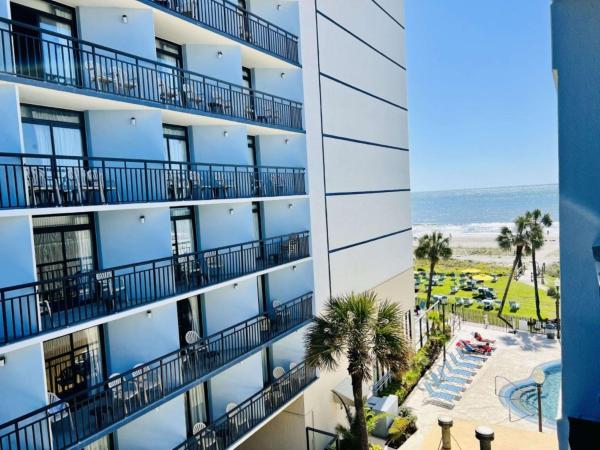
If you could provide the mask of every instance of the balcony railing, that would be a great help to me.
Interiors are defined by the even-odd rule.
[[[186,391],[206,379],[214,372],[312,319],[312,294],[308,294],[277,307],[269,314],[259,315],[150,362],[136,366],[132,369],[88,388],[85,392],[63,398],[46,406],[0,426],[0,450],[41,450],[53,450],[70,448],[83,440],[98,439],[103,431],[134,415],[138,416],[151,409],[157,402],[166,401]]]
[[[36,80],[56,85],[82,89],[89,92],[113,95],[135,102],[146,102],[163,107],[171,107],[296,130],[302,129],[302,105],[296,102],[178,68],[50,31],[13,21],[0,18],[0,73],[18,77]]]
[[[201,288],[227,281],[309,256],[309,232],[301,232],[260,241],[256,241],[122,266],[75,274],[71,276],[8,287],[0,289],[0,345],[24,339],[58,329],[156,302],[163,299],[192,292]]]
[[[0,153],[0,209],[29,208],[115,204],[127,204],[145,202],[164,202],[300,195],[305,194],[304,169],[299,168],[183,163],[176,163],[152,160],[57,156],[33,154]]]
[[[230,2],[222,0],[145,0],[146,3],[152,3],[195,21],[206,27],[226,34],[239,41],[243,41],[268,52],[294,63],[298,63],[298,37],[266,20]]]
[[[223,450],[229,447],[300,393],[311,383],[316,379],[316,370],[303,363],[291,370],[267,387],[245,401],[226,414],[207,426],[178,446],[173,450]]]

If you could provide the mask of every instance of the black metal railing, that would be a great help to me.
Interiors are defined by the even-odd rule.
[[[173,450],[223,450],[229,447],[297,395],[316,379],[316,369],[302,363],[292,369],[267,387],[237,406],[225,415],[220,417],[178,446]]]
[[[29,283],[0,289],[0,345],[12,342],[104,316],[109,315],[178,295],[190,293],[201,288],[227,281],[309,256],[309,232],[298,233],[176,256],[77,274],[59,279]]]
[[[235,4],[225,0],[145,0],[146,3],[153,3],[199,23],[204,26],[224,33],[239,41],[243,41],[282,58],[297,64],[299,60],[298,53],[298,38],[293,34]]]
[[[0,73],[101,93],[114,95],[131,100],[149,102],[165,107],[174,107],[297,130],[302,129],[302,107],[300,103],[182,69],[85,41],[11,20],[0,18]]]
[[[0,208],[4,209],[139,203],[144,202],[163,202],[300,195],[305,194],[305,170],[301,168],[189,163],[177,163],[154,160],[122,159],[97,157],[77,157],[31,154],[0,153]]]
[[[167,400],[186,391],[206,379],[211,373],[269,342],[288,331],[312,319],[312,294],[307,294],[275,308],[272,312],[254,317],[145,364],[137,365],[132,369],[88,388],[85,396],[80,393],[62,398],[48,405],[0,426],[0,450],[44,450],[69,448],[86,439],[96,439],[105,430],[132,415],[151,410],[153,405],[162,400]]]

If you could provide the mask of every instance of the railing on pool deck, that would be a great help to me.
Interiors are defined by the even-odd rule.
[[[18,153],[0,153],[0,209],[58,207],[115,204],[128,204],[144,202],[164,202],[300,195],[305,194],[305,170],[301,168],[261,166],[172,162],[153,160],[95,157],[62,156]]]
[[[300,393],[317,378],[315,369],[305,364],[301,363],[265,388],[243,402],[227,413],[205,427],[178,446],[173,450],[223,450],[229,447],[258,425],[263,422],[293,398]]]
[[[15,21],[0,18],[0,74],[35,80],[54,85],[80,89],[94,93],[108,94],[131,100],[153,103],[161,107],[172,107],[295,130],[302,130],[302,104],[297,102],[186,70],[180,69],[155,61]]]
[[[192,20],[206,27],[220,31],[238,40],[243,41],[277,56],[297,64],[298,60],[298,40],[297,36],[233,3],[226,0],[141,0],[147,3],[154,4]]]
[[[81,273],[55,279],[35,282],[0,289],[0,345],[24,339],[68,326],[124,311],[227,281],[309,256],[309,232],[305,231],[268,239],[210,249],[178,256],[146,261],[128,265]]]
[[[0,426],[0,450],[57,450],[71,448],[83,440],[98,440],[108,427],[113,427],[134,414],[138,416],[160,401],[165,401],[188,390],[224,366],[232,364],[240,358],[312,319],[312,294],[307,294],[274,308],[272,312],[256,316],[147,363],[138,365],[132,369],[79,392],[62,398],[48,405]],[[292,389],[288,387],[280,392],[286,400]],[[299,375],[293,380],[300,381]],[[281,381],[290,380],[289,376]]]

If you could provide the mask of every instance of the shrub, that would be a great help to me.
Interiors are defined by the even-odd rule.
[[[549,287],[547,291],[547,295],[550,297],[555,298],[555,297],[557,293],[556,289],[553,287]]]
[[[375,444],[370,444],[369,449],[370,450],[382,450],[384,449],[380,446]]]
[[[416,421],[416,417],[409,412],[404,416],[396,417],[393,422],[389,430],[388,445],[394,448],[398,448],[417,430]]]

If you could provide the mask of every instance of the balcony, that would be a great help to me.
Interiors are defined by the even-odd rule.
[[[89,387],[83,394],[71,395],[0,426],[0,450],[19,449],[54,450],[86,445],[98,439],[105,434],[181,394],[235,363],[242,358],[312,320],[312,294],[308,294],[275,308],[272,313],[257,316],[148,363],[139,365],[128,371],[99,384]]]
[[[150,160],[54,156],[32,154],[0,153],[0,210],[5,209],[88,206],[167,202],[195,201],[225,199],[277,197],[305,194],[304,169],[297,168],[183,163],[174,163]]]
[[[226,414],[207,426],[178,446],[173,450],[223,450],[231,446],[246,434],[273,415],[278,409],[284,406],[316,379],[316,369],[310,367],[303,363],[288,372],[270,385],[242,403]]]
[[[298,233],[176,256],[88,272],[79,272],[69,276],[4,288],[0,289],[0,345],[11,343],[98,318],[115,314],[177,296],[191,295],[200,289],[301,259],[309,256],[309,232]]]
[[[295,131],[302,131],[302,105],[296,102],[188,71],[74,38],[17,22],[0,18],[0,75],[4,80],[28,82],[46,87],[50,85],[63,90],[72,91],[140,104],[250,123]],[[15,31],[14,27],[31,33]]]
[[[298,38],[294,35],[231,2],[223,0],[141,0],[143,2],[177,15],[196,23],[201,26],[224,34],[240,42],[247,44],[295,64],[299,64]]]

